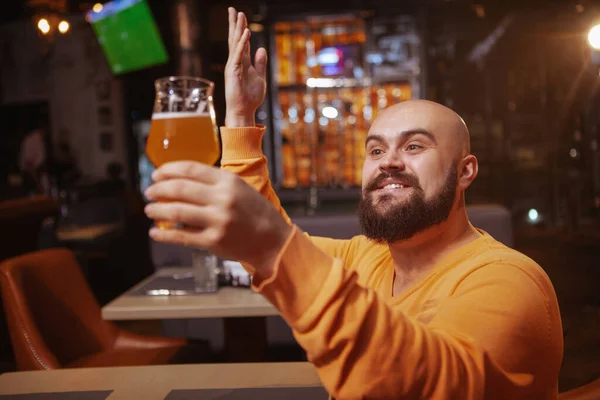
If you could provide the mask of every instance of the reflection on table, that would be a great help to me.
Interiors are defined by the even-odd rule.
[[[58,239],[63,242],[82,241],[91,241],[105,235],[116,231],[120,228],[120,224],[116,223],[109,224],[97,224],[78,227],[79,226],[74,226],[59,228],[56,233]]]
[[[182,295],[147,295],[145,288],[157,292],[161,289],[172,290],[172,286],[161,288],[153,286],[152,283],[165,277],[183,277],[180,280],[182,288],[190,284],[185,279],[193,280],[191,276],[191,268],[166,268],[160,270],[112,301],[102,308],[102,318],[109,320],[138,320],[161,319],[212,318],[253,317],[262,317],[279,315],[278,311],[265,298],[248,288],[223,287],[216,293],[193,293]]]

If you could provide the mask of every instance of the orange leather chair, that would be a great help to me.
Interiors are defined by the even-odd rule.
[[[0,261],[5,259],[37,250],[40,233],[45,218],[57,216],[58,206],[54,200],[46,196],[41,195],[2,201],[0,203],[0,223],[2,227],[0,234]],[[14,369],[14,361],[9,342],[9,335],[2,309],[2,302],[0,299],[0,362],[10,370]]]
[[[0,284],[9,331],[18,370],[34,370],[64,368],[145,365],[210,361],[211,355],[208,343],[202,342],[192,345],[182,339],[144,336],[128,332],[101,318],[101,310],[86,281],[72,252],[65,249],[51,249],[28,254],[5,260],[0,266]]]
[[[600,379],[598,379],[581,387],[579,387],[571,390],[560,394],[559,396],[559,400],[596,400],[600,399]]]

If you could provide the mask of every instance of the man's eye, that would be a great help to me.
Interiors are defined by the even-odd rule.
[[[410,151],[416,151],[422,149],[422,146],[415,144],[411,144],[407,146],[407,150]]]
[[[383,152],[381,149],[374,149],[370,151],[370,155],[373,156],[378,156],[384,153]]]

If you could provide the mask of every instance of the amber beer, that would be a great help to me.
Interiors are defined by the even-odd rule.
[[[219,143],[212,118],[208,113],[202,114],[191,112],[165,112],[153,114],[150,130],[146,146],[146,154],[155,167],[159,167],[165,163],[173,161],[196,161],[212,166],[218,159],[220,151]],[[172,228],[173,224],[163,221],[155,221],[156,226],[162,229]]]
[[[153,114],[150,131],[147,142],[146,151],[148,157],[155,167],[159,167],[166,162],[186,160],[201,162],[205,164],[212,165],[218,160],[220,149],[219,143],[211,116],[207,114],[200,114],[192,112],[166,112]]]

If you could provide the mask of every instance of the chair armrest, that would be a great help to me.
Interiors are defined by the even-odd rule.
[[[185,346],[189,342],[182,338],[174,338],[142,335],[119,329],[117,335],[114,346],[115,349],[130,348],[153,348],[176,347]]]
[[[595,400],[600,399],[600,379],[599,379],[580,387],[579,387],[563,393],[559,394],[559,400]]]

